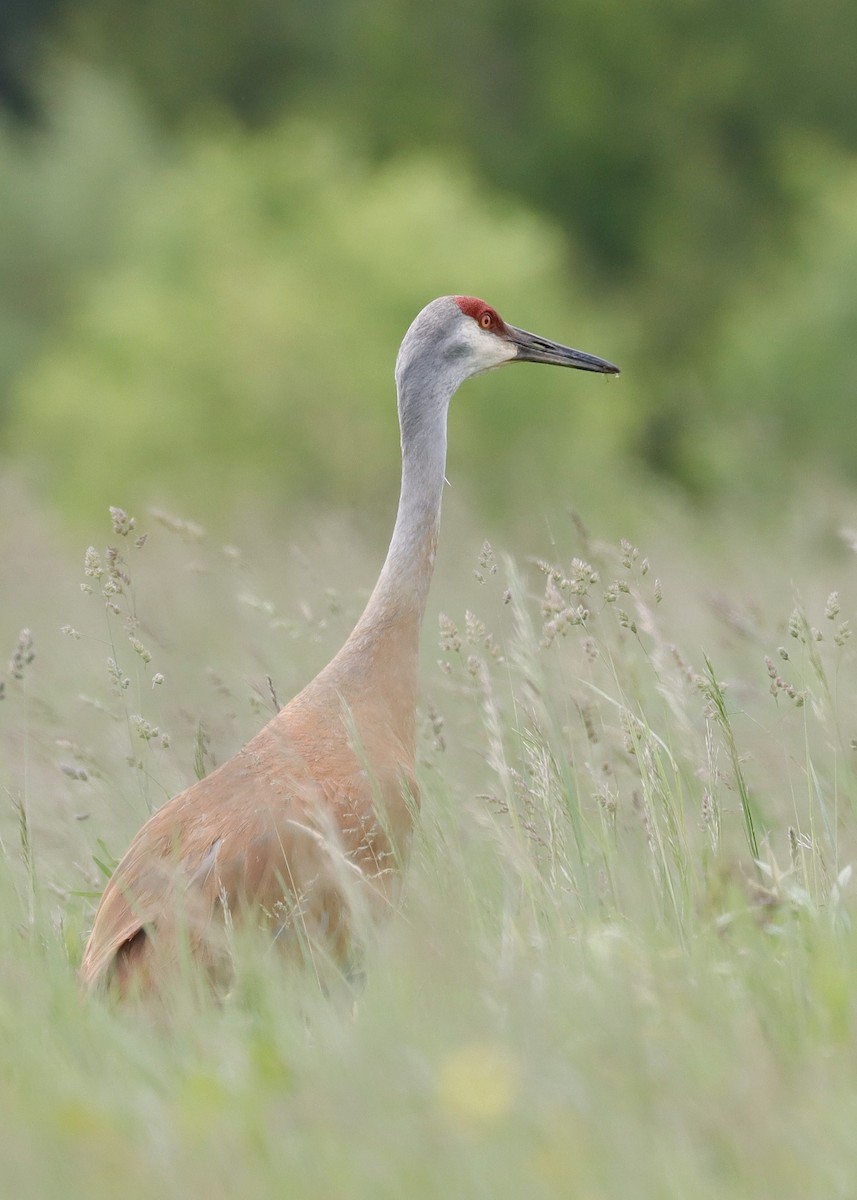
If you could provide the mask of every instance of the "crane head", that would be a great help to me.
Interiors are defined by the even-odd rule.
[[[582,351],[576,350],[507,324],[495,309],[479,298],[468,296],[452,297],[464,320],[463,327],[478,359],[485,363],[483,370],[509,362],[537,362],[608,374],[619,375],[619,368],[608,361]]]
[[[442,297],[431,302],[416,317],[406,335],[399,352],[396,371],[400,392],[409,391],[423,396],[434,395],[447,398],[465,380],[510,362],[538,362],[611,375],[619,375],[619,368],[609,361],[549,340],[506,323],[496,310],[481,299],[462,295]]]

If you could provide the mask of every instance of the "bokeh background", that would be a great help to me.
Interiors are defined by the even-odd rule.
[[[857,109],[853,85],[857,8],[848,0],[727,2],[659,0],[631,8],[607,0],[404,3],[156,0],[6,0],[0,11],[0,441],[9,522],[16,497],[86,531],[109,504],[169,503],[227,529],[237,513],[261,504],[279,528],[311,511],[348,509],[389,524],[399,476],[391,365],[399,340],[416,311],[437,293],[483,294],[513,322],[620,362],[624,377],[613,385],[545,370],[504,372],[468,386],[452,414],[450,476],[478,519],[511,527],[522,506],[574,503],[597,525],[636,521],[659,492],[706,513],[726,504],[768,520],[815,480],[853,482],[857,476]]]
[[[50,1200],[232,1200],[435,1197],[619,1200],[852,1200],[857,1169],[857,639],[857,125],[855,0],[463,0],[0,0],[0,1194]],[[504,369],[464,386],[452,405],[444,521],[421,645],[418,762],[422,800],[400,912],[368,938],[366,987],[342,1005],[261,945],[236,948],[236,989],[222,1006],[177,993],[172,1030],[79,998],[74,976],[104,879],[152,810],[232,754],[332,656],[357,619],[383,559],[400,480],[392,363],[405,328],[427,300],[450,291],[481,294],[512,322],[621,364],[619,380],[533,366]]]

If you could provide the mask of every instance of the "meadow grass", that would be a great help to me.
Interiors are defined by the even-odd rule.
[[[392,1197],[852,1197],[857,1173],[855,1055],[857,974],[851,870],[857,854],[857,674],[849,627],[857,597],[857,557],[842,526],[852,498],[830,496],[760,538],[737,521],[703,522],[668,504],[628,540],[596,537],[572,516],[554,520],[532,553],[504,554],[451,512],[424,638],[420,748],[423,803],[400,907],[383,927],[365,930],[364,979],[322,995],[311,974],[289,970],[259,938],[235,935],[235,986],[220,1003],[187,984],[176,991],[167,1021],[79,996],[73,975],[103,877],[151,809],[236,748],[322,664],[347,632],[372,582],[371,551],[329,523],[295,547],[277,547],[251,523],[241,550],[176,517],[113,513],[92,550],[74,555],[31,511],[25,541],[4,535],[4,655],[0,779],[0,1195],[37,1197]]]

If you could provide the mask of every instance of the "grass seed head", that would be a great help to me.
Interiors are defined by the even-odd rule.
[[[9,661],[8,668],[9,674],[14,678],[21,681],[24,677],[25,670],[32,662],[36,656],[33,647],[33,636],[30,628],[24,628],[20,632],[16,646]]]
[[[103,574],[103,565],[100,553],[93,546],[89,546],[85,552],[84,559],[84,574],[89,578],[100,580]]]
[[[834,643],[839,647],[843,647],[850,639],[852,631],[847,620],[840,624],[834,636]]]
[[[119,535],[125,537],[134,530],[136,523],[135,518],[131,517],[121,508],[117,506],[110,506],[109,511],[114,532]]]
[[[457,627],[452,619],[444,613],[440,613],[438,619],[440,634],[439,645],[441,650],[447,653],[452,652],[458,652],[461,648],[462,642]]]

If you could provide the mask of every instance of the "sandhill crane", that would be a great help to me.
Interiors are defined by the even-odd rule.
[[[418,793],[415,771],[415,720],[419,634],[435,558],[447,448],[447,412],[452,395],[466,379],[513,361],[544,363],[616,375],[614,364],[508,325],[491,306],[474,297],[446,296],[430,302],[413,321],[399,349],[395,372],[403,465],[400,503],[388,553],[375,588],[353,632],[331,662],[237,754],[164,805],[139,831],[108,883],[98,907],[79,973],[85,986],[109,985],[120,995],[158,993],[182,961],[192,961],[215,980],[229,969],[223,930],[229,922],[251,916],[284,946],[348,964],[355,904],[373,913],[389,906],[409,839]]]

